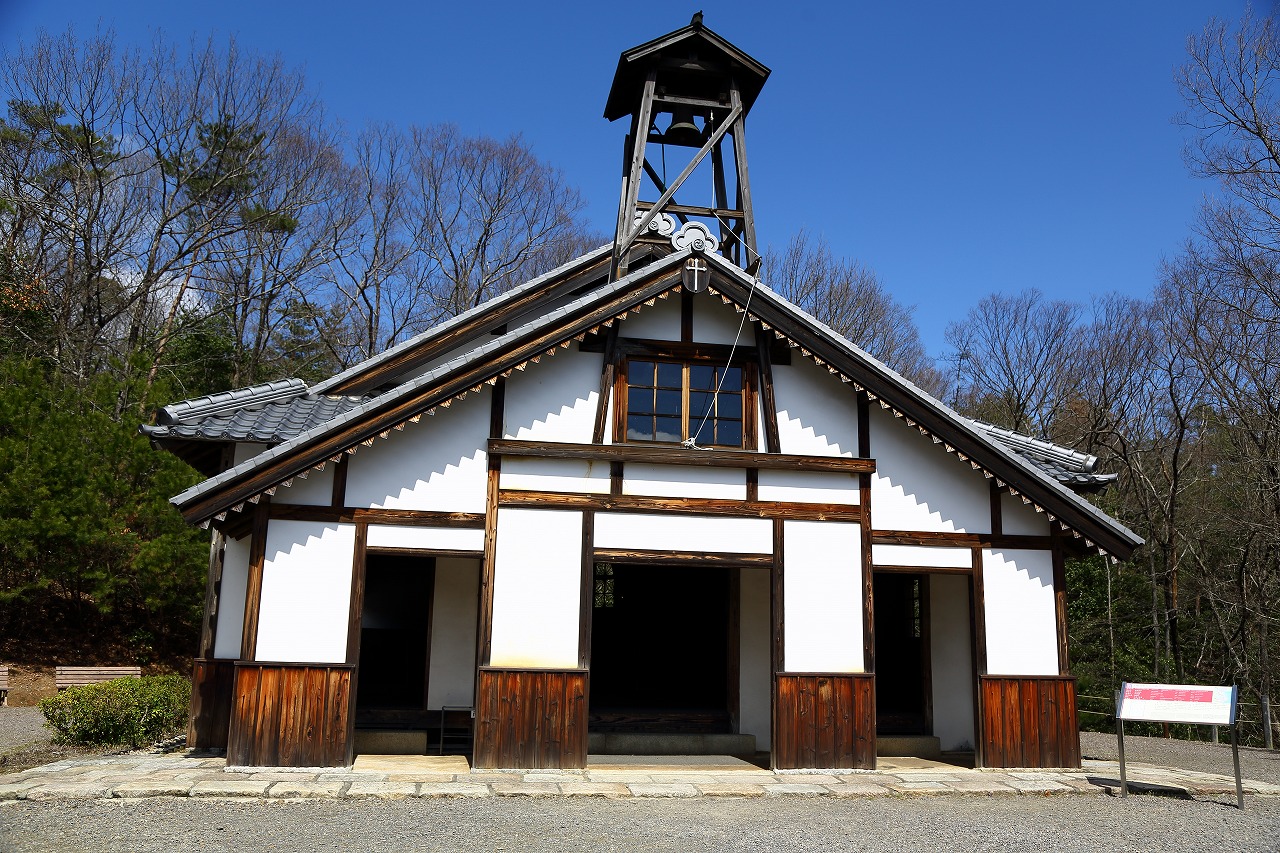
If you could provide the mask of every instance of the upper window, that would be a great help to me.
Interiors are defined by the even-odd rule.
[[[748,409],[750,391],[747,373],[742,366],[714,362],[645,357],[628,359],[625,364],[625,442],[649,442],[680,443],[691,438],[698,446],[754,447],[754,439],[744,427],[744,414]]]

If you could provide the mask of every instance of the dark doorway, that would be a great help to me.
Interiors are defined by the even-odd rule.
[[[601,563],[595,565],[591,638],[590,729],[603,732],[675,732],[728,733],[731,729],[729,710],[731,570],[724,567],[663,567],[648,565]]]
[[[930,718],[928,576],[923,574],[877,573],[873,577],[877,732],[883,735],[930,735],[932,727]]]
[[[430,558],[369,553],[366,560],[356,704],[358,725],[391,725],[418,727],[426,725],[426,716],[431,608],[434,583],[434,561]]]

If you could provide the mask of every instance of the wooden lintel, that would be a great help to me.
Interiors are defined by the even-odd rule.
[[[872,568],[873,572],[880,573],[936,574],[950,574],[971,575],[973,570],[971,566],[957,567],[894,565],[875,564]]]
[[[574,509],[615,512],[646,513],[662,512],[698,515],[713,515],[746,518],[781,518],[797,520],[862,521],[861,507],[853,504],[813,504],[809,503],[700,498],[677,498],[648,496],[514,490],[499,491],[498,500],[499,506]]]
[[[1053,548],[1053,538],[1045,536],[1019,535],[1001,535],[918,531],[896,531],[872,530],[871,535],[872,545],[905,545],[920,546],[1001,548],[1008,549],[1047,550]]]
[[[282,520],[380,524],[402,526],[484,529],[486,516],[482,513],[458,513],[392,509],[318,506],[289,504],[270,504],[270,518]]]
[[[695,450],[673,445],[625,444],[602,445],[511,440],[490,440],[487,451],[494,456],[519,456],[541,458],[559,458],[707,467],[797,470],[855,474],[875,472],[875,459],[815,456],[712,449]]]
[[[656,550],[610,549],[595,548],[594,553],[594,561],[601,562],[630,563],[635,562],[667,566],[733,566],[770,567],[773,562],[773,554],[739,553],[714,553],[704,552],[696,553]]]

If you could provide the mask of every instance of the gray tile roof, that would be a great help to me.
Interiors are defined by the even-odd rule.
[[[1096,474],[1099,459],[1095,456],[1085,454],[1060,445],[1012,431],[983,421],[969,420],[973,426],[1063,484],[1075,489],[1096,490],[1116,481],[1118,474]]]
[[[317,426],[327,423],[362,404],[368,397],[337,396],[305,393],[286,400],[269,402],[264,405],[254,399],[239,408],[225,407],[201,417],[185,417],[181,422],[142,427],[142,431],[153,439],[177,439],[277,443],[287,441]]]

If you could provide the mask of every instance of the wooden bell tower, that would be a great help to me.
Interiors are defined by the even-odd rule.
[[[703,25],[700,11],[688,26],[622,53],[603,114],[611,121],[630,114],[631,124],[624,151],[621,192],[613,256],[612,279],[626,274],[630,250],[638,240],[660,240],[717,252],[754,274],[760,263],[752,206],[745,136],[746,116],[770,73],[769,69]],[[709,153],[711,168],[710,180],[689,181]]]

